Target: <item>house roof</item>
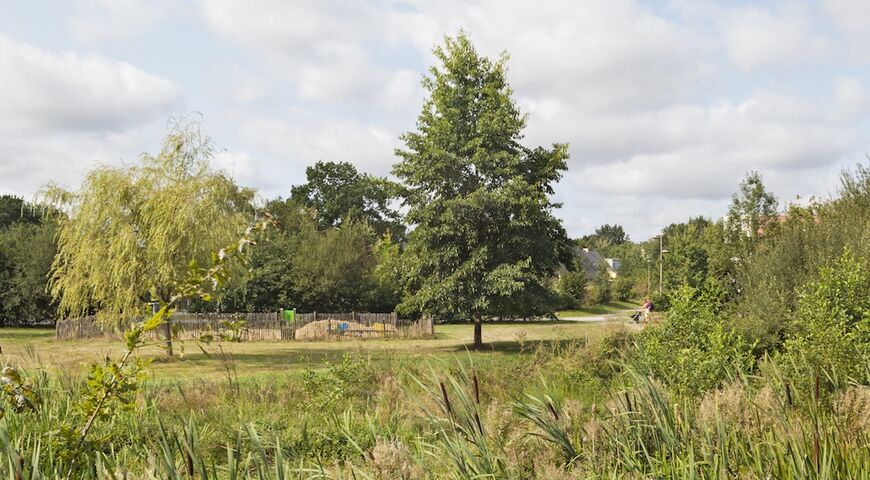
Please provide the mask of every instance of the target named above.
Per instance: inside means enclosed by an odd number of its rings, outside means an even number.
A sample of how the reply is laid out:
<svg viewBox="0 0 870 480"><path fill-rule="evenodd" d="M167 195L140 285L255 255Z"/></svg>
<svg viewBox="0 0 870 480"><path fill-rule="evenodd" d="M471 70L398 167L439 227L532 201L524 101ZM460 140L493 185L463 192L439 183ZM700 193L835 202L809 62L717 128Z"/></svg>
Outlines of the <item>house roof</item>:
<svg viewBox="0 0 870 480"><path fill-rule="evenodd" d="M592 278L596 276L602 262L604 262L604 257L602 256L596 251L585 248L575 247L575 254L580 260L580 262L586 274L587 278Z"/></svg>

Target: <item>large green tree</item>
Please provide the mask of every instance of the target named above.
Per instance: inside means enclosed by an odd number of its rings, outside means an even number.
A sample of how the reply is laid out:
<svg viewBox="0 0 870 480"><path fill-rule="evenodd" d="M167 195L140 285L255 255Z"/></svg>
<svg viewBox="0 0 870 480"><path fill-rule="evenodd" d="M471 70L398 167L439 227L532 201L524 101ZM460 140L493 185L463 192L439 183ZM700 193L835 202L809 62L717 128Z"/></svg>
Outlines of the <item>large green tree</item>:
<svg viewBox="0 0 870 480"><path fill-rule="evenodd" d="M150 300L169 301L175 285L186 277L189 263L209 264L213 253L235 240L252 217L252 191L240 188L225 174L211 169L209 162L213 154L213 144L200 130L198 122L177 123L165 139L158 155L143 154L135 165L120 168L104 166L90 171L79 191L64 191L54 187L48 189L48 196L63 203L70 217L61 219L58 237L58 252L52 270L52 293L59 301L60 313L64 315L84 315L96 309L100 318L114 322L142 314ZM170 325L167 321L167 351L172 354Z"/></svg>
<svg viewBox="0 0 870 480"><path fill-rule="evenodd" d="M56 246L54 239L55 225L53 219L57 213L43 205L32 204L16 196L2 195L0 199L0 326L15 324L29 324L53 319L56 307L46 289L48 271L55 254Z"/></svg>
<svg viewBox="0 0 870 480"><path fill-rule="evenodd" d="M778 201L774 195L767 190L759 173L754 171L749 171L739 185L738 190L732 197L732 201L725 220L727 239L734 249L736 254L739 258L744 259L750 255L761 237L768 235L777 227Z"/></svg>
<svg viewBox="0 0 870 480"><path fill-rule="evenodd" d="M482 319L494 316L523 316L551 312L554 298L547 284L560 264L570 262L570 243L549 199L553 186L566 168L567 145L529 149L520 144L526 120L514 102L505 75L506 54L494 61L478 54L464 32L433 50L438 62L422 82L429 94L418 119L418 130L402 135L406 147L396 151L401 158L393 170L407 188L408 223L415 226L405 250L408 284L401 308L429 314L469 319L474 321L474 346L482 345Z"/></svg>
<svg viewBox="0 0 870 480"><path fill-rule="evenodd" d="M372 229L366 223L350 221L338 227L320 231L310 228L303 229L298 238L291 259L293 279L293 292L298 306L305 311L347 312L367 309L371 294L375 286L373 274L377 262L371 248L374 237Z"/></svg>
<svg viewBox="0 0 870 480"><path fill-rule="evenodd" d="M577 242L580 246L600 251L603 255L610 256L615 249L629 241L629 237L621 226L617 224L612 225L608 224L604 224L597 228L594 234L583 236Z"/></svg>
<svg viewBox="0 0 870 480"><path fill-rule="evenodd" d="M343 221L366 221L379 236L389 231L394 237L402 236L404 232L399 213L392 207L391 202L398 197L398 186L386 179L359 172L352 164L345 162L327 162L319 161L314 165L306 168L306 183L292 187L291 198L299 204L314 209L319 225L323 228L340 226Z"/></svg>
<svg viewBox="0 0 870 480"><path fill-rule="evenodd" d="M0 195L0 230L17 223L30 224L37 224L41 222L40 208L35 205L29 204L19 197L11 195Z"/></svg>
<svg viewBox="0 0 870 480"><path fill-rule="evenodd" d="M398 293L393 272L397 267L398 246L388 233L378 239L368 222L347 219L336 227L322 227L317 220L314 209L303 207L292 199L285 200L278 199L268 202L265 208L277 221L278 227L270 230L259 242L249 261L250 271L243 285L234 286L223 296L220 307L227 310L265 311L293 307L306 311L330 312L343 311L392 311L398 302Z"/></svg>
<svg viewBox="0 0 870 480"><path fill-rule="evenodd" d="M55 318L56 306L47 290L48 275L56 251L55 234L56 230L54 222L47 218L37 223L16 223L4 229L0 229L0 326L16 324L17 325L40 323Z"/></svg>

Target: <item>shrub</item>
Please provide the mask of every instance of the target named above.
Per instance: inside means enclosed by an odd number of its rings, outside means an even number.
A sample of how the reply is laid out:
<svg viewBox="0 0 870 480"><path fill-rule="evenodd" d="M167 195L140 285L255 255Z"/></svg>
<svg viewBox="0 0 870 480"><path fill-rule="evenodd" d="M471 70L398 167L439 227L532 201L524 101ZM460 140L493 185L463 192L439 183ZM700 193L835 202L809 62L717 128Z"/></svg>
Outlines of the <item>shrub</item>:
<svg viewBox="0 0 870 480"><path fill-rule="evenodd" d="M806 363L815 370L822 370L836 379L857 379L865 367L859 359L870 359L870 274L857 260L848 247L839 259L831 265L822 269L818 280L809 284L798 300L796 333L786 340L784 355L791 365Z"/></svg>
<svg viewBox="0 0 870 480"><path fill-rule="evenodd" d="M628 301L632 296L634 288L633 282L628 278L620 276L613 283L613 293L616 299L620 301Z"/></svg>
<svg viewBox="0 0 870 480"><path fill-rule="evenodd" d="M591 299L593 303L599 305L608 303L613 299L612 290L612 282L606 264L602 262L593 283Z"/></svg>
<svg viewBox="0 0 870 480"><path fill-rule="evenodd" d="M560 276L557 286L558 293L563 300L564 306L568 308L577 308L583 305L587 295L587 288L588 282L583 270L566 272Z"/></svg>
<svg viewBox="0 0 870 480"><path fill-rule="evenodd" d="M668 384L681 394L696 395L721 385L731 374L751 368L754 363L751 345L747 344L727 323L724 316L716 313L721 304L706 290L699 291L685 285L672 294L670 308L666 321L662 324L649 327L639 336L639 367Z"/></svg>
<svg viewBox="0 0 870 480"><path fill-rule="evenodd" d="M668 311L670 308L670 300L668 294L663 292L655 291L648 295L653 303L653 311Z"/></svg>

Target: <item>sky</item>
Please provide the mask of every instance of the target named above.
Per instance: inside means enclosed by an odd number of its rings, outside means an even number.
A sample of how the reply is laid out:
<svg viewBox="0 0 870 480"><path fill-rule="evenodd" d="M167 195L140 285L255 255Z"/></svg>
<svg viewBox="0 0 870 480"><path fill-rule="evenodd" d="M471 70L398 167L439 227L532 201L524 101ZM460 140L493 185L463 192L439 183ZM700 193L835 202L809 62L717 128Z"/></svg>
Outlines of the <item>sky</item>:
<svg viewBox="0 0 870 480"><path fill-rule="evenodd" d="M0 1L0 193L33 198L48 181L77 189L87 171L95 166L132 164L142 152L156 152L172 118L198 117L219 148L213 162L243 185L257 188L263 199L289 195L290 186L304 182L305 167L319 160L351 162L364 172L389 176L402 133L413 129L426 94L420 82L433 60L432 48L463 28L483 55L509 54L508 77L520 109L529 116L523 143L530 147L568 142L570 165L554 194L569 235L579 237L606 223L622 225L634 240L646 239L668 224L695 216L722 217L741 178L751 169L760 172L768 188L785 203L834 194L841 169L867 160L870 149L870 3L866 0L773 1L769 2L686 0L644 2L637 0L472 1L362 0L114 0Z"/></svg>

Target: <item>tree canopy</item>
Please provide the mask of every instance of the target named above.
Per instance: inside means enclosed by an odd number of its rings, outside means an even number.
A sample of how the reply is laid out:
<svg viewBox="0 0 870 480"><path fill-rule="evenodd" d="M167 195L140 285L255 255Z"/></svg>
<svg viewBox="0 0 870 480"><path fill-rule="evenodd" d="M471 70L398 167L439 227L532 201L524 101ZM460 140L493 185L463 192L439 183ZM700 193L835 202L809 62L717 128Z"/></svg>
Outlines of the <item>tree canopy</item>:
<svg viewBox="0 0 870 480"><path fill-rule="evenodd" d="M56 307L46 289L47 276L56 250L55 238L56 225L54 219L55 212L43 205L32 204L18 197L3 194L0 198L0 326L9 325L26 325L53 319L56 311Z"/></svg>
<svg viewBox="0 0 870 480"><path fill-rule="evenodd" d="M739 251L744 256L750 252L761 236L769 234L771 229L776 228L778 201L774 195L767 191L758 172L750 171L738 186L738 191L733 195L731 204L725 220L729 240Z"/></svg>
<svg viewBox="0 0 870 480"><path fill-rule="evenodd" d="M604 224L597 228L593 234L582 237L578 242L581 246L598 250L606 250L608 247L621 245L629 241L629 237L625 232L622 226L617 224L612 225L608 224Z"/></svg>
<svg viewBox="0 0 870 480"><path fill-rule="evenodd" d="M90 171L79 191L65 191L55 187L48 189L47 196L56 200L68 210L69 218L61 218L58 239L58 253L52 268L51 289L62 314L77 316L96 310L102 317L115 321L140 314L146 302L152 299L167 301L173 286L183 278L191 261L208 264L212 254L235 239L252 217L251 203L253 191L237 187L225 174L211 169L209 162L213 154L212 141L200 133L199 124L177 123L165 139L158 155L143 154L136 165L118 168L105 166Z"/></svg>
<svg viewBox="0 0 870 480"><path fill-rule="evenodd" d="M28 224L36 224L40 223L42 217L39 213L39 207L26 202L20 197L9 195L0 195L0 230L17 223Z"/></svg>
<svg viewBox="0 0 870 480"><path fill-rule="evenodd" d="M291 198L299 204L314 209L320 228L339 226L344 220L359 221L366 221L379 236L389 231L393 236L401 236L405 232L399 214L390 204L398 195L398 186L386 179L359 172L352 164L345 162L327 162L319 161L314 165L306 168L306 183L292 187Z"/></svg>
<svg viewBox="0 0 870 480"><path fill-rule="evenodd" d="M401 158L393 172L406 186L407 221L414 226L405 251L408 268L408 282L402 309L475 320L475 346L482 344L480 322L484 316L525 315L545 312L552 307L552 292L546 284L560 264L570 262L570 244L548 196L566 168L567 145L529 149L520 144L526 120L514 102L505 75L506 54L494 62L478 54L464 32L433 50L438 62L422 82L429 94L418 119L418 130L402 135L406 147L396 151Z"/></svg>

